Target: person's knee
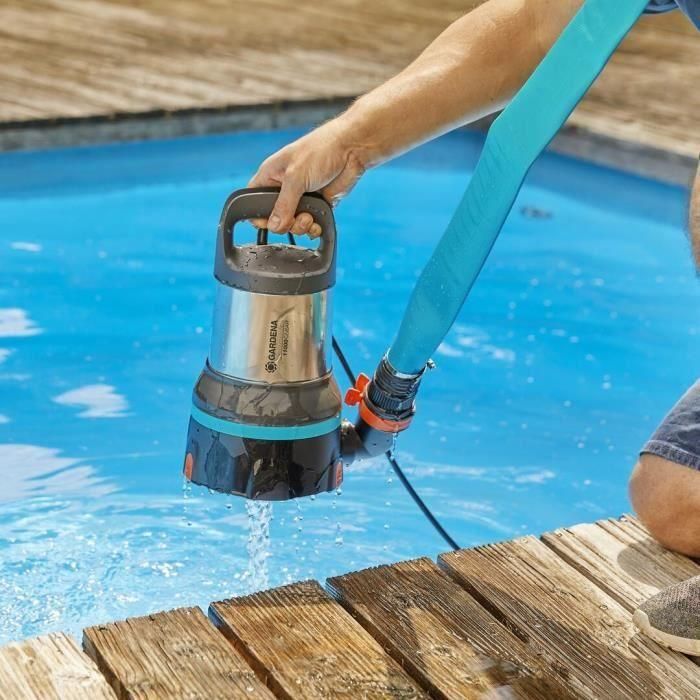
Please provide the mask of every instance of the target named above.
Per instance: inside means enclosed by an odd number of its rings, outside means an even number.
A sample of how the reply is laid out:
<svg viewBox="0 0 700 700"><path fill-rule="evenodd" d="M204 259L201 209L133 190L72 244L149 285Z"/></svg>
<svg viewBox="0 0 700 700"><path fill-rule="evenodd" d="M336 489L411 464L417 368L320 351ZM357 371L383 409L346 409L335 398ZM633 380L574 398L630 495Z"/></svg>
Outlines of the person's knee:
<svg viewBox="0 0 700 700"><path fill-rule="evenodd" d="M692 556L700 556L700 472L674 463L654 455L644 454L633 470L629 486L631 502L639 518L655 539L668 548Z"/></svg>

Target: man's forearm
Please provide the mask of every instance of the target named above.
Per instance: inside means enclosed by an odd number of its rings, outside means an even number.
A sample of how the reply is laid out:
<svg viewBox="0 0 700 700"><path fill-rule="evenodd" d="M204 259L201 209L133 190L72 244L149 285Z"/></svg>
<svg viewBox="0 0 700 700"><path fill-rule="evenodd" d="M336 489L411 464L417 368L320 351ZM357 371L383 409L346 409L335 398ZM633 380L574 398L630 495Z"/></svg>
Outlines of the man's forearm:
<svg viewBox="0 0 700 700"><path fill-rule="evenodd" d="M353 142L350 146L367 166L376 164L455 127L500 110L523 84L581 5L584 0L490 0L448 27L420 56L398 75L358 100L340 119L348 127L346 131Z"/></svg>

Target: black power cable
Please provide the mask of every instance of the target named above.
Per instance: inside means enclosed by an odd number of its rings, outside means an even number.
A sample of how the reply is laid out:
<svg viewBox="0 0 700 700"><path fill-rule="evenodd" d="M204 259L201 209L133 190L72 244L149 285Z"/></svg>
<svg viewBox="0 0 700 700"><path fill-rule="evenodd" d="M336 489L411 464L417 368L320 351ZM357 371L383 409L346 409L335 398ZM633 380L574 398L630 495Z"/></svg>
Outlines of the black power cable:
<svg viewBox="0 0 700 700"><path fill-rule="evenodd" d="M420 496L415 490L410 481L403 471L398 461L389 449L385 454L387 460L396 475L415 503L429 522L438 533L453 550L457 550L461 548L445 529ZM340 345L335 336L332 336L332 347L352 386L354 386L356 381L356 377ZM288 233L288 239L291 245L297 246L293 233Z"/></svg>
<svg viewBox="0 0 700 700"><path fill-rule="evenodd" d="M268 228L259 228L257 231L257 245L268 245Z"/></svg>

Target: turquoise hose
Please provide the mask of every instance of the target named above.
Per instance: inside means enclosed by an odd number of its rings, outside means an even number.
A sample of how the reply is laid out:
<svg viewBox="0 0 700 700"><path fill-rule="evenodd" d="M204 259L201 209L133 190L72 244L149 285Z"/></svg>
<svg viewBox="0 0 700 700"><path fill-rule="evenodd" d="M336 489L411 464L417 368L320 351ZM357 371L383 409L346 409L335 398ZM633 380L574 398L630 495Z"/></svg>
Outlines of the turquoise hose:
<svg viewBox="0 0 700 700"><path fill-rule="evenodd" d="M483 265L509 213L530 167L556 134L600 72L620 42L631 29L647 5L649 0L587 0L529 79L490 128L480 158L468 187L448 226L415 286L397 336L388 353L388 360L394 369L406 374L413 374L422 370L451 327Z"/></svg>

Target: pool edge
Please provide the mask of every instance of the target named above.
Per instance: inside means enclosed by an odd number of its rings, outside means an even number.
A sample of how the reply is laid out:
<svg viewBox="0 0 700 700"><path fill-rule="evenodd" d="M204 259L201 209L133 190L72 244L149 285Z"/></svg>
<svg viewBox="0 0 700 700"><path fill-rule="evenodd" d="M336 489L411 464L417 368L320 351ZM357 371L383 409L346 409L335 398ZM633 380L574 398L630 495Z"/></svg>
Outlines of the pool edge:
<svg viewBox="0 0 700 700"><path fill-rule="evenodd" d="M349 95L324 99L284 101L238 106L188 109L169 112L161 110L140 113L74 118L32 120L24 122L8 122L0 124L0 152L37 150L172 138L256 130L269 130L317 124L333 117L350 104L354 98ZM593 131L569 121L548 147L548 151L577 158L595 164L662 182L686 186L693 180L698 160L690 155ZM462 128L485 131L494 118L488 117Z"/></svg>

